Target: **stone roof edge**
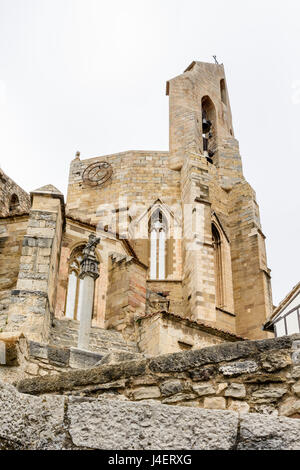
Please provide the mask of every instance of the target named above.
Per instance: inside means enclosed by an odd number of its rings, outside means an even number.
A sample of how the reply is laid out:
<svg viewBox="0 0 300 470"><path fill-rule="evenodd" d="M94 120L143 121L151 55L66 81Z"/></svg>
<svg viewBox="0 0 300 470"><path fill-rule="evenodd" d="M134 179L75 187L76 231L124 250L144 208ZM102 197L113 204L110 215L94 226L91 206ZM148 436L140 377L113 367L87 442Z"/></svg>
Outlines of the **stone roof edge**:
<svg viewBox="0 0 300 470"><path fill-rule="evenodd" d="M9 176L0 168L0 178L4 179L3 180L7 179L20 189L23 193L27 195L27 196L29 200L29 192L28 192L24 189ZM4 185L6 182L7 181L4 181Z"/></svg>
<svg viewBox="0 0 300 470"><path fill-rule="evenodd" d="M158 311L139 317L135 320L142 320L151 317L155 315L161 315L167 318L172 319L176 321L183 322L189 325L200 329L216 336L224 338L231 338L235 341L242 341L249 340L248 338L240 336L220 328L215 327L204 322L201 322L182 317L174 313L165 311Z"/></svg>
<svg viewBox="0 0 300 470"><path fill-rule="evenodd" d="M129 241L129 240L121 238L118 232L116 232L116 239L122 243L126 247L130 254L138 264L146 268L149 268L145 264L140 261L137 255L131 245ZM82 219L78 219L73 217L69 215L66 215L66 221L69 220L76 223L86 226L88 228L93 228L95 232L97 229L97 224L91 222L83 221ZM108 231L107 233L113 234L114 233Z"/></svg>
<svg viewBox="0 0 300 470"><path fill-rule="evenodd" d="M200 64L205 64L211 66L224 68L224 63L218 64L211 62L201 61L197 61L193 60L188 66L183 72L184 73L179 74L174 77L173 77L166 81L166 94L168 97L169 93L169 82L170 82L177 79L178 78L183 76L188 72L189 72L193 69L195 65Z"/></svg>
<svg viewBox="0 0 300 470"><path fill-rule="evenodd" d="M168 155L170 154L169 150L134 150L130 149L132 150L127 150L110 154L101 155L82 159L73 159L73 162L77 160L84 163L89 161L101 159L109 159L110 157L121 156L131 153L141 154L145 154L146 156L149 154L163 154Z"/></svg>
<svg viewBox="0 0 300 470"><path fill-rule="evenodd" d="M25 211L21 212L12 214L9 214L5 216L0 216L0 220L8 220L10 221L16 218L16 219L18 218L27 217L27 219L29 215L29 211Z"/></svg>

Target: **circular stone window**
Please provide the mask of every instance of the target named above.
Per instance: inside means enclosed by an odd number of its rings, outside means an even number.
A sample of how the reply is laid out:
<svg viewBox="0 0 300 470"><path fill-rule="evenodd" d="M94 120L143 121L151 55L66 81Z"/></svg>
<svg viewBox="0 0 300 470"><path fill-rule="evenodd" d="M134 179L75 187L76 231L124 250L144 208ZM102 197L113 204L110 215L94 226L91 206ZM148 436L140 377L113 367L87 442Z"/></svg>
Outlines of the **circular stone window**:
<svg viewBox="0 0 300 470"><path fill-rule="evenodd" d="M92 186L100 186L104 184L111 176L113 171L111 165L107 162L99 162L90 165L84 170L83 175L83 179L84 183L86 183Z"/></svg>

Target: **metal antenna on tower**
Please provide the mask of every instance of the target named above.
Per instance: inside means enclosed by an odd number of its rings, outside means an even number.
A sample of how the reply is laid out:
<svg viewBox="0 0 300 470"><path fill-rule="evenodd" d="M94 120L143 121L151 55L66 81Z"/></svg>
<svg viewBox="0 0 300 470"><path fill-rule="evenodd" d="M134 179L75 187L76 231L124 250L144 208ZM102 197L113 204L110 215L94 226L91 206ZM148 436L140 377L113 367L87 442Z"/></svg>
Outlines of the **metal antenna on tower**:
<svg viewBox="0 0 300 470"><path fill-rule="evenodd" d="M215 64L219 65L219 63L217 59L216 55L213 55L213 56L215 63Z"/></svg>

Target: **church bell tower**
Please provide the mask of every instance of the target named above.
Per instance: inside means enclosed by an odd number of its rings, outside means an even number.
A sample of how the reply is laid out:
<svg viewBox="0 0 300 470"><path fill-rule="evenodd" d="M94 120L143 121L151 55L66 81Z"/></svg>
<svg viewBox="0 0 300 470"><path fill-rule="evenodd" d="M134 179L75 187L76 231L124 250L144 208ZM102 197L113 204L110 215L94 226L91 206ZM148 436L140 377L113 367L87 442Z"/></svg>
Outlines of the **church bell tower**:
<svg viewBox="0 0 300 470"><path fill-rule="evenodd" d="M238 142L235 138L227 84L223 65L198 62L192 62L185 72L167 82L167 94L169 98L170 120L170 147L169 168L180 172L181 188L181 199L183 214L183 234L182 251L183 289L188 302L187 317L248 338L265 338L266 334L261 327L272 308L272 301L270 281L270 271L267 266L264 235L261 228L259 213L255 192L243 176L242 165Z"/></svg>

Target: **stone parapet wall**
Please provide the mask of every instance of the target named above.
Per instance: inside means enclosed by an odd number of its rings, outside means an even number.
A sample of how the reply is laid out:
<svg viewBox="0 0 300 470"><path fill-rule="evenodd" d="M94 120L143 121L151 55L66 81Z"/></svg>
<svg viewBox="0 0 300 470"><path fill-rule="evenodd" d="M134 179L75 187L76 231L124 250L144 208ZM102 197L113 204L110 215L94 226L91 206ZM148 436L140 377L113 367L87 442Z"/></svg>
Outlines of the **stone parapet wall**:
<svg viewBox="0 0 300 470"><path fill-rule="evenodd" d="M58 374L64 372L74 369L80 369L91 367L99 363L102 359L106 362L117 362L121 360L126 360L137 359L143 356L137 352L137 348L135 344L127 344L123 339L121 334L116 331L93 327L91 333L91 349L87 351L77 349L78 325L79 322L68 320L69 321L55 319L55 331L52 331L50 343L42 343L34 341L27 341L23 334L15 335L11 333L0 333L0 380L9 383L13 383L25 378Z"/></svg>
<svg viewBox="0 0 300 470"><path fill-rule="evenodd" d="M181 405L198 408L232 410L234 411L300 417L300 335L274 339L228 343L211 347L135 361L124 362L63 373L58 376L50 376L23 380L18 383L18 391L31 394L56 393L94 397L113 397L121 400L136 401L153 399L164 404Z"/></svg>
<svg viewBox="0 0 300 470"><path fill-rule="evenodd" d="M138 334L138 344L141 351L152 356L169 353L174 353L183 350L193 350L215 345L222 343L241 340L242 338L224 331L213 328L208 325L195 322L186 319L181 315L176 315L163 311L159 311L137 319L139 325Z"/></svg>
<svg viewBox="0 0 300 470"><path fill-rule="evenodd" d="M190 409L183 407L172 407L158 403L152 400L141 403L121 402L113 400L47 395L39 397L21 394L12 386L0 382L0 450L36 450L89 449L130 450L157 449L170 450L174 449L205 450L300 450L299 436L300 422L288 418L246 414L239 415L233 411Z"/></svg>

